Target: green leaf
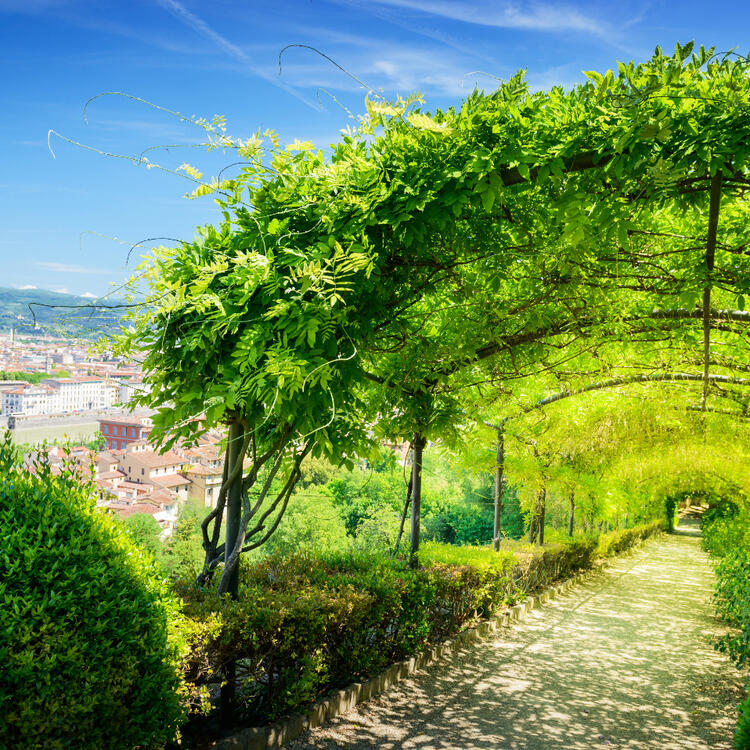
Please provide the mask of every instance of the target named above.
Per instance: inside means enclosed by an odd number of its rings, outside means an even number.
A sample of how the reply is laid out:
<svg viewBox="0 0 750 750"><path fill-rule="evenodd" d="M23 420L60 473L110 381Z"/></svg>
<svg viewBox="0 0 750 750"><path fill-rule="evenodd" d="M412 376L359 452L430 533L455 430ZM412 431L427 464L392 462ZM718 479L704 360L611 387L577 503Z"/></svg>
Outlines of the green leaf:
<svg viewBox="0 0 750 750"><path fill-rule="evenodd" d="M488 213L491 211L495 201L495 194L493 190L488 189L483 192L480 195L484 209Z"/></svg>

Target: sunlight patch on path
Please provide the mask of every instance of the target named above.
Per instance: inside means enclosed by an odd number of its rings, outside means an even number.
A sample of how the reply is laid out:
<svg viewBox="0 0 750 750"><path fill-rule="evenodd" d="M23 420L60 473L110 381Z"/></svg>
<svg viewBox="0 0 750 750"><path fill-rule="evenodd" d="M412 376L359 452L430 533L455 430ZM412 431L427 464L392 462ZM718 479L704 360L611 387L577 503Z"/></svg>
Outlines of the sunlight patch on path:
<svg viewBox="0 0 750 750"><path fill-rule="evenodd" d="M500 748L523 750L613 748L673 750L730 749L742 678L726 658L712 648L712 639L724 630L711 614L713 571L694 527L689 525L680 533L649 542L633 554L618 558L604 571L494 637L463 648L445 662L398 684L395 688L289 744L288 748L396 748L411 749Z"/></svg>

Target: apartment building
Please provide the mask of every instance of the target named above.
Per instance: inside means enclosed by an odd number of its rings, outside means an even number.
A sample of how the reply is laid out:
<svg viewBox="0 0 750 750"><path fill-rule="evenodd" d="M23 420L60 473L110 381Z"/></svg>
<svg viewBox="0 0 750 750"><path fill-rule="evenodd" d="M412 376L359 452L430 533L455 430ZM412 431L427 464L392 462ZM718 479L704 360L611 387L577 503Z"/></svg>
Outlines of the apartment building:
<svg viewBox="0 0 750 750"><path fill-rule="evenodd" d="M1 397L2 413L6 415L30 415L63 414L111 407L119 399L119 386L96 377L76 377L74 378L45 378L36 386L20 383L13 389L3 389Z"/></svg>
<svg viewBox="0 0 750 750"><path fill-rule="evenodd" d="M152 431L152 421L147 417L112 417L99 420L99 429L105 439L108 450L123 450L135 442L145 446L145 442Z"/></svg>
<svg viewBox="0 0 750 750"><path fill-rule="evenodd" d="M181 474L187 467L185 460L171 451L161 454L149 450L137 451L126 450L120 461L119 468L129 482L150 484L152 487L165 489L173 493L177 502L181 502L187 499L190 480Z"/></svg>
<svg viewBox="0 0 750 750"><path fill-rule="evenodd" d="M198 501L206 507L209 508L215 507L221 487L223 475L223 468L219 467L210 467L198 463L190 466L183 472L190 482L188 489L188 495L190 498Z"/></svg>

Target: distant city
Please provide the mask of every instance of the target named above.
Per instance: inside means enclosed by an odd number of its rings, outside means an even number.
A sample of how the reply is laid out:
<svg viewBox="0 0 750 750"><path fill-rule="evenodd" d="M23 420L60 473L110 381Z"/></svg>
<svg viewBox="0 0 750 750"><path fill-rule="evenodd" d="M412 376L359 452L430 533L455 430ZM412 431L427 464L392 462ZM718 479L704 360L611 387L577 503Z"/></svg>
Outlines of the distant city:
<svg viewBox="0 0 750 750"><path fill-rule="evenodd" d="M99 504L122 517L143 513L153 516L162 527L164 537L172 533L180 507L190 498L207 507L215 505L223 473L223 455L218 446L223 436L219 431L210 432L195 446L175 445L169 452L159 453L147 442L152 426L150 411L133 407L133 396L145 387L140 366L122 360L91 355L89 341L56 336L44 331L21 332L11 329L0 335L0 430L10 429L15 442L25 447L25 463L33 470L40 457L50 464L54 473L62 472L64 465L72 466L97 484Z"/></svg>

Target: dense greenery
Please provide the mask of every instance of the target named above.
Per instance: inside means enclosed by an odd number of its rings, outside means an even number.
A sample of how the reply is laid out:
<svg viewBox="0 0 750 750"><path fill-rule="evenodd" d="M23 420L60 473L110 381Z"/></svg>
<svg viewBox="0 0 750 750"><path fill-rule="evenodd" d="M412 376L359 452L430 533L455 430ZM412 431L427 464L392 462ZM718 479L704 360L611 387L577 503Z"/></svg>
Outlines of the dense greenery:
<svg viewBox="0 0 750 750"><path fill-rule="evenodd" d="M6 371L0 371L0 380L5 381L25 381L36 385L46 378L57 377L61 378L70 376L70 373L64 370L57 370L53 374L36 372Z"/></svg>
<svg viewBox="0 0 750 750"><path fill-rule="evenodd" d="M695 493L730 495L744 508L750 492L750 461L746 295L750 292L750 61L689 44L601 73L590 71L583 85L533 92L520 73L491 91L474 91L454 107L428 113L420 95L389 101L370 91L363 114L326 153L299 141L285 146L270 132L243 139L228 137L222 118L200 122L212 149L233 150L230 166L211 181L189 164L178 167L202 195L214 195L222 218L189 241L155 249L137 272L147 298L114 348L143 362L147 387L136 400L158 410L153 437L169 447L178 437L189 444L209 427L227 427L225 474L218 502L202 523L184 517L161 559L174 579L195 572L195 588L184 589L196 624L194 648L204 655L191 682L227 681L242 663L261 664L257 642L240 638L247 623L286 654L246 678L247 710L273 713L301 702L354 665L345 658L387 658L376 649L366 655L359 631L342 647L326 628L346 613L367 628L399 627L371 611L373 582L356 555L393 549L406 504L411 503L410 570L383 557L383 585L408 586L403 599L386 598L407 620L410 638L427 638L433 626L429 606L420 611L409 595L450 608L437 556L484 555L434 543L494 542L494 566L504 569L506 534L536 543L535 560L570 535L567 551L610 529L601 549L627 547L637 525L673 520L680 499ZM742 538L722 520L707 543L726 548L722 570L724 615L742 623ZM387 442L412 448L405 470L384 458L377 447ZM336 590L311 579L319 568L334 577L343 558L353 560ZM267 589L276 577L310 595ZM453 476L441 486L439 462L450 459ZM336 646L333 652L301 648L321 639ZM220 636L226 621L239 651ZM739 659L742 642L724 644ZM277 629L269 636L259 613Z"/></svg>
<svg viewBox="0 0 750 750"><path fill-rule="evenodd" d="M387 451L388 458L369 468L337 469L322 459L309 459L302 467L302 477L279 528L267 543L250 555L257 560L269 554L284 554L332 552L342 553L354 551L381 553L394 553L406 491L402 468ZM427 460L423 510L424 540L453 544L490 544L493 532L492 488L483 474L473 476L447 457L433 456ZM136 513L123 522L134 539L154 556L166 575L175 580L198 574L203 561L200 524L206 510L200 504L190 501L181 510L175 533L164 541L160 542L161 529L151 516ZM515 490L506 485L503 502L502 528L505 537L518 540L524 534L524 519ZM548 533L554 536L557 531L551 526ZM407 548L403 540L399 549Z"/></svg>
<svg viewBox="0 0 750 750"><path fill-rule="evenodd" d="M740 510L736 504L726 501L707 512L703 527L704 546L713 554L720 558L717 568L717 585L715 597L717 611L720 617L734 628L733 632L719 640L718 647L729 654L738 667L746 670L750 665L750 514L747 508ZM740 750L748 750L750 746L750 694L740 707L735 746Z"/></svg>
<svg viewBox="0 0 750 750"><path fill-rule="evenodd" d="M747 205L750 91L747 59L686 44L667 56L659 47L646 63L619 63L616 71L589 72L587 84L532 93L520 73L491 91L475 91L455 107L427 114L419 95L388 102L371 93L364 116L326 153L300 142L283 146L272 132L238 140L227 135L222 119L201 122L212 148L233 149L240 161L222 179L204 180L197 167L180 166L199 194L213 194L223 211L219 224L201 228L195 241L155 250L138 273L147 286L147 302L118 343L119 352L143 358L147 384L139 403L158 408L154 438L191 440L207 427L228 423L227 475L218 505L203 524L204 584L220 569L219 591L237 593L237 561L270 540L289 506L307 454L351 467L357 459L373 460L373 447L383 439L414 444L412 552L419 550L422 448L483 442L487 473L504 432L509 483L519 488L521 507L530 514L529 537L543 543L547 515L580 517L587 526L607 528L665 515L668 497L689 487L650 488L646 477L632 493L627 481L644 472L657 445L666 443L671 421L689 447L695 435L724 429L708 414L743 414L745 297L750 288ZM424 526L429 534L461 540L483 536L479 515ZM591 409L578 409L566 397L602 388ZM355 512L345 520L350 533L364 518ZM228 545L221 546L225 507ZM496 459L499 487L505 466ZM653 408L636 409L641 397Z"/></svg>
<svg viewBox="0 0 750 750"><path fill-rule="evenodd" d="M117 525L95 509L95 493L80 474L68 467L57 477L42 462L33 475L21 469L14 449L8 438L0 443L0 534L3 540L0 558L0 661L3 666L0 681L0 746L47 749L157 748L173 737L183 717L177 668L182 646L177 630L181 617L176 599L165 588L150 557L133 544Z"/></svg>
<svg viewBox="0 0 750 750"><path fill-rule="evenodd" d="M190 579L179 588L191 626L189 655L185 663L186 680L193 686L194 710L202 708L206 688L221 682L224 664L235 662L243 666L238 676L244 720L260 724L305 706L332 688L376 674L390 664L453 635L467 625L505 605L509 605L557 579L589 566L597 557L625 549L662 528L659 523L597 537L582 538L541 548L511 541L497 554L489 547L452 546L429 541L422 550L422 566L416 570L409 567L408 560L370 552L301 552L291 555L272 555L244 569L239 600L224 604L214 592L196 587Z"/></svg>

